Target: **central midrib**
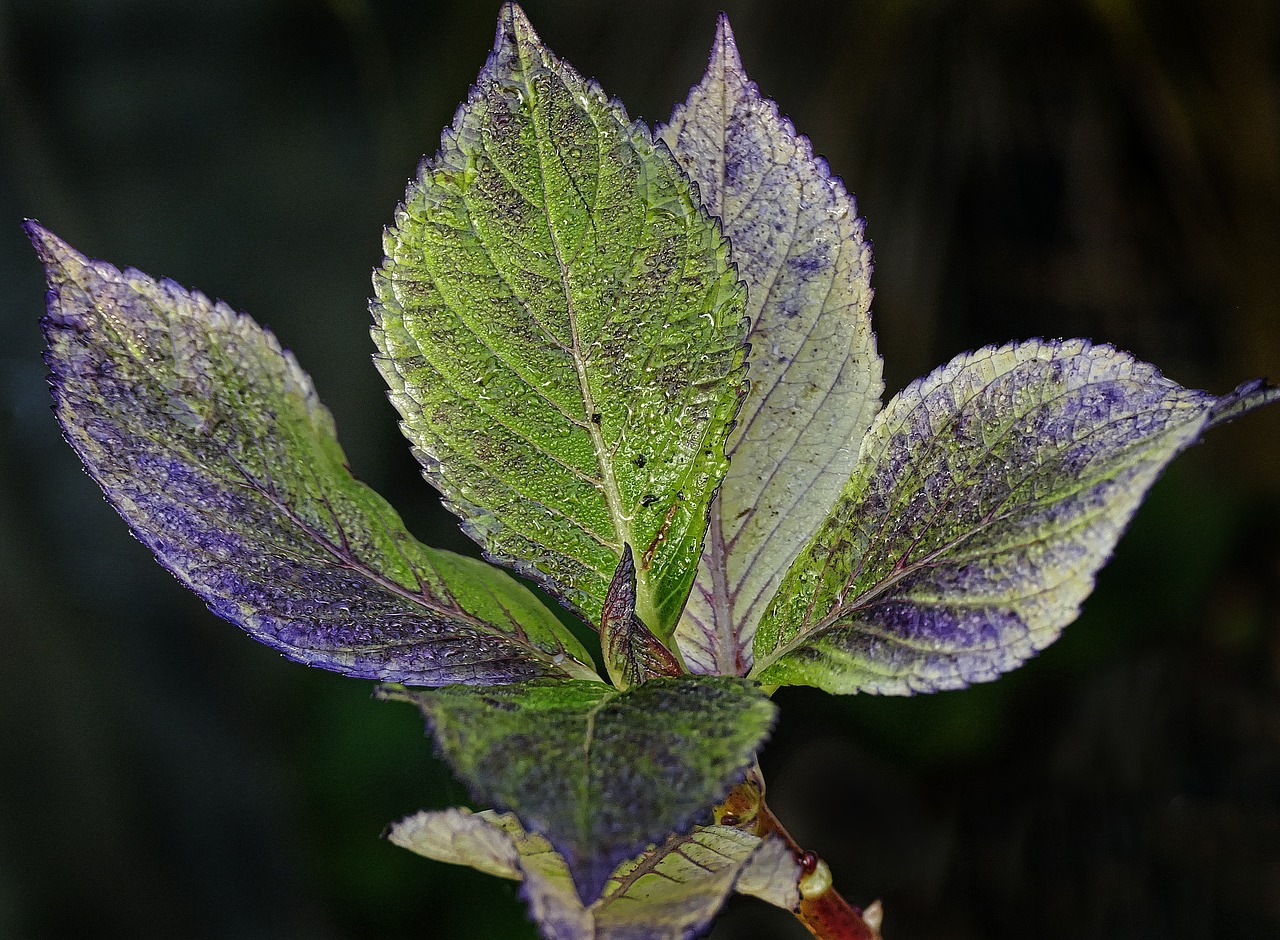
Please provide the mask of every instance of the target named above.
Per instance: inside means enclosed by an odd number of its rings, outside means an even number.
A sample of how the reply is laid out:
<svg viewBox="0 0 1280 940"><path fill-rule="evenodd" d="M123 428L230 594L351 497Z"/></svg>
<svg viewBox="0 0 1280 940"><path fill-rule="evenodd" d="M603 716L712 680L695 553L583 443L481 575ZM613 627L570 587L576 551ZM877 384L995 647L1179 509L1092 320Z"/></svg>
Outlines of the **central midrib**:
<svg viewBox="0 0 1280 940"><path fill-rule="evenodd" d="M584 408L585 423L601 473L601 488L619 539L614 547L620 556L624 545L634 542L629 516L625 512L614 469L600 426L591 417L599 411L588 378L577 315L569 283L570 270L557 234L551 207L548 198L547 159L546 149L551 145L550 134L543 120L532 84L527 85L539 149L540 189L549 237L559 270L571 341L571 358ZM649 625L656 626L647 576L647 570L637 564L636 613ZM520 49L521 63L527 70L530 64L522 43Z"/></svg>

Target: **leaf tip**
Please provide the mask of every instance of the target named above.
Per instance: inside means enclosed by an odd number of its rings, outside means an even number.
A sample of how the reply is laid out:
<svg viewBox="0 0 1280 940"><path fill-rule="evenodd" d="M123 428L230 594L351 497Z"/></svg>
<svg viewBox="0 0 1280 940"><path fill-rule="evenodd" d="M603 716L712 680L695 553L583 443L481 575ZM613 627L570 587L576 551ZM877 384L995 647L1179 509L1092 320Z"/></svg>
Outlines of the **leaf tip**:
<svg viewBox="0 0 1280 940"><path fill-rule="evenodd" d="M709 71L717 72L732 71L739 73L743 71L741 59L731 25L727 13L721 12L717 19L717 25L710 63Z"/></svg>
<svg viewBox="0 0 1280 940"><path fill-rule="evenodd" d="M519 4L509 0L502 7L499 14L498 26L495 42L495 51L500 50L507 41L522 42L534 45L542 44L527 15Z"/></svg>
<svg viewBox="0 0 1280 940"><path fill-rule="evenodd" d="M623 551L615 577L628 578L633 578L635 570L634 555L630 542L625 542Z"/></svg>
<svg viewBox="0 0 1280 940"><path fill-rule="evenodd" d="M600 633L603 654L609 674L616 687L624 689L661 676L678 676L686 672L679 660L636 614L636 568L630 543L624 543L623 554L607 592L601 616Z"/></svg>
<svg viewBox="0 0 1280 940"><path fill-rule="evenodd" d="M1230 393L1219 398L1210 410L1205 429L1217 427L1230 422L1252 411L1280 401L1280 385L1275 385L1264 379L1255 379L1241 384Z"/></svg>
<svg viewBox="0 0 1280 940"><path fill-rule="evenodd" d="M26 218L22 223L22 228L33 245L42 264L48 269L64 268L68 259L84 259L72 246L35 220Z"/></svg>
<svg viewBox="0 0 1280 940"><path fill-rule="evenodd" d="M31 243L44 270L47 286L44 315L40 322L47 341L52 345L54 335L61 330L80 332L89 328L93 320L91 306L86 302L85 291L91 292L94 281L119 276L115 269L104 263L93 261L35 220L27 219L21 224ZM58 356L47 350L44 359L55 375L59 372Z"/></svg>

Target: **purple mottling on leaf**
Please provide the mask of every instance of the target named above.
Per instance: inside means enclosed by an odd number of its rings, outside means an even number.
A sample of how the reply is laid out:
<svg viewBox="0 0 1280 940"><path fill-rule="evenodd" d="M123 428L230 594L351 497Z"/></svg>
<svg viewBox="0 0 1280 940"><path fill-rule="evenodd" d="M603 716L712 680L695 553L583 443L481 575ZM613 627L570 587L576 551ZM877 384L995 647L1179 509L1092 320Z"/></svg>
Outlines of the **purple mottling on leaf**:
<svg viewBox="0 0 1280 940"><path fill-rule="evenodd" d="M861 618L871 625L887 632L892 640L902 640L906 645L944 650L967 650L986 647L995 648L1015 633L1025 634L1026 629L1017 615L1009 611L974 609L955 610L914 604L904 601L893 601L871 605L861 612Z"/></svg>
<svg viewBox="0 0 1280 940"><path fill-rule="evenodd" d="M968 353L908 387L889 404L870 429L857 466L828 521L801 555L771 604L756 649L762 681L816 684L834 691L910 692L953 687L993 678L1045 647L1078 613L1094 578L1147 491L1170 460L1199 437L1215 409L1231 409L1233 400L1183 388L1123 352L1082 341L1032 341ZM1243 393L1254 408L1261 402L1257 385Z"/></svg>
<svg viewBox="0 0 1280 940"><path fill-rule="evenodd" d="M821 523L851 469L860 442L879 405L881 370L869 317L871 256L853 198L810 143L746 75L727 17L721 15L705 75L658 133L696 183L708 209L722 220L737 270L748 288L750 390L729 443L730 469L711 507L706 547L676 638L688 666L693 672L741 674L752 666L752 640L760 615L794 557Z"/></svg>
<svg viewBox="0 0 1280 940"><path fill-rule="evenodd" d="M202 597L213 611L294 660L356 676L420 684L510 681L567 674L559 664L588 657L553 617L520 586L495 569L421 546L408 535L394 511L348 472L327 411L317 399L310 380L270 334L248 318L176 285L88 259L32 222L27 228L47 269L49 311L43 322L56 413L68 441L135 534L177 578Z"/></svg>

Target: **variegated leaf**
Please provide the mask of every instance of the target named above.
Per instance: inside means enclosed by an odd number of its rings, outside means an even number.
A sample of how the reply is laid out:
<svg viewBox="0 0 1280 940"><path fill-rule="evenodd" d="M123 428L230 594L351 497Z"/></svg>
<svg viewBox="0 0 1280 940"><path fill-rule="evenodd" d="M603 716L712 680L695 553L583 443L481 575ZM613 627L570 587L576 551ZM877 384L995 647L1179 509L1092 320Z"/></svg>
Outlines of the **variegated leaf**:
<svg viewBox="0 0 1280 940"><path fill-rule="evenodd" d="M853 199L808 142L746 76L727 18L722 13L707 73L660 133L684 169L695 179L708 209L722 221L738 271L748 287L750 390L729 445L730 469L710 509L710 523L694 587L676 633L687 666L697 673L745 674L752 665L752 638L763 610L795 556L820 525L848 477L864 435L879 406L882 367L869 321L871 257Z"/></svg>
<svg viewBox="0 0 1280 940"><path fill-rule="evenodd" d="M1228 417L1266 402L1266 391L1252 387L1224 399L1185 389L1115 348L1074 340L1058 342L1033 341L965 354L904 390L879 414L864 443L858 463L832 513L783 581L756 636L756 675L767 684L810 684L835 692L871 691L896 694L952 688L995 678L1049 644L1077 614L1103 563L1154 480L1173 457L1196 440L1219 407Z"/></svg>
<svg viewBox="0 0 1280 940"><path fill-rule="evenodd" d="M580 901L565 862L545 838L525 831L514 815L453 809L415 814L393 825L387 835L392 842L426 857L525 882L523 892L532 917L549 940L684 940L701 935L734 888L790 909L798 905L800 868L783 841L775 837L764 839L735 828L720 826L699 827L687 834L675 836L621 864L611 876L600 898L585 907Z"/></svg>
<svg viewBox="0 0 1280 940"><path fill-rule="evenodd" d="M327 409L319 402L310 379L271 334L246 317L172 283L89 259L35 223L27 227L45 265L49 282L48 313L43 322L56 413L68 441L138 538L215 612L294 660L355 676L424 685L480 681L489 684L552 676L594 676L589 655L552 613L506 573L473 559L424 547L409 534L389 504L351 476Z"/></svg>

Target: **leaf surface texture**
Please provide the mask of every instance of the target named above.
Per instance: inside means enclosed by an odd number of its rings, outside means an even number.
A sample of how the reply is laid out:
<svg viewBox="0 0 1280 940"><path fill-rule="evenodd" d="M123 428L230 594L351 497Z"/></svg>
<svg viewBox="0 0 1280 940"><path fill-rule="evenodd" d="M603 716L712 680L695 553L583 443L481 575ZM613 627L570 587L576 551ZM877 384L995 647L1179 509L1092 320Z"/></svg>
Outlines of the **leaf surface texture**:
<svg viewBox="0 0 1280 940"><path fill-rule="evenodd" d="M795 556L818 528L848 478L866 430L879 407L882 367L869 321L871 252L852 198L810 144L746 76L726 17L721 16L707 73L659 134L695 181L710 212L721 220L732 247L732 258L748 288L750 390L729 443L730 468L710 510L710 523L692 594L676 632L688 668L701 673L745 674L752 665L752 640L761 614Z"/></svg>
<svg viewBox="0 0 1280 940"><path fill-rule="evenodd" d="M899 694L954 688L995 678L1046 646L1077 616L1099 570L1152 483L1173 456L1197 440L1219 399L1181 387L1125 353L1081 340L1051 342L1037 340L964 354L898 394L877 418L864 442L858 463L829 518L792 567L767 611L756 639L757 676L766 684L808 684L836 692L866 691Z"/></svg>
<svg viewBox="0 0 1280 940"><path fill-rule="evenodd" d="M168 281L90 260L35 223L28 225L49 279L48 312L43 321L56 413L69 442L138 538L215 612L292 659L351 675L425 685L479 681L489 684L552 676L590 676L589 657L569 631L523 585L480 561L424 547L408 533L392 507L350 474L328 411L318 400L311 381L273 336L247 317Z"/></svg>
<svg viewBox="0 0 1280 940"><path fill-rule="evenodd" d="M779 838L765 840L739 829L721 826L698 827L688 834L675 836L622 863L612 874L600 898L585 907L580 901L564 860L544 837L525 831L514 815L453 809L415 814L393 825L387 835L392 842L429 858L524 882L523 896L544 935L552 940L683 940L701 935L732 890L749 893L789 909L798 903L799 866Z"/></svg>
<svg viewBox="0 0 1280 940"><path fill-rule="evenodd" d="M420 706L444 757L479 801L516 814L527 828L546 837L564 859L583 900L594 901L617 866L649 844L686 829L720 799L743 776L770 729L777 709L755 683L737 677L687 677L654 679L622 692L597 682L551 681L488 688L460 686L429 690L386 690L389 697L406 699Z"/></svg>
<svg viewBox="0 0 1280 940"><path fill-rule="evenodd" d="M668 152L599 89L545 49L519 9L509 4L502 12L494 50L435 158L424 162L385 240L386 262L375 278L375 338L382 353L379 363L425 472L490 558L524 572L596 624L625 543L635 549L637 613L658 634L669 637L691 584L705 529L707 504L726 470L725 441L742 394L743 296L723 238Z"/></svg>

